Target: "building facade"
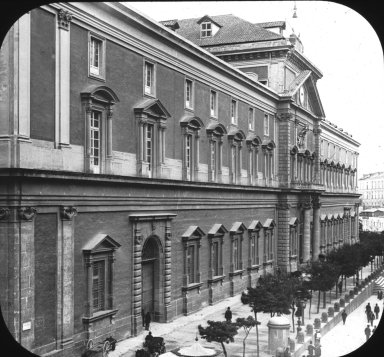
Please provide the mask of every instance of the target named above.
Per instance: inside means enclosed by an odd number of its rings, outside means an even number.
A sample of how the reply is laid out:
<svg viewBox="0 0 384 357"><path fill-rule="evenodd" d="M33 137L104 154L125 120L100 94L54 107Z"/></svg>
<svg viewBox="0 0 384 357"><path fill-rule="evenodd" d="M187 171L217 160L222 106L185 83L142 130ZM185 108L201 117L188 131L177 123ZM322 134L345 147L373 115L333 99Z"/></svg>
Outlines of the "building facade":
<svg viewBox="0 0 384 357"><path fill-rule="evenodd" d="M361 194L362 204L364 209L377 208L384 207L384 172L377 172L375 173L367 174L362 176L358 181L358 189Z"/></svg>
<svg viewBox="0 0 384 357"><path fill-rule="evenodd" d="M88 338L98 340L110 335L120 339L138 334L142 329L142 314L150 311L153 321L165 323L180 315L186 315L240 292L264 274L275 270L296 271L300 265L335 247L358 241L357 142L348 134L326 120L316 85L322 74L302 53L302 44L294 34L289 38L283 37L284 22L255 24L230 16L214 17L158 23L118 3L63 3L43 6L27 13L14 24L1 46L0 157L0 265L0 300L3 317L11 333L22 346L40 355L71 356L80 355Z"/></svg>

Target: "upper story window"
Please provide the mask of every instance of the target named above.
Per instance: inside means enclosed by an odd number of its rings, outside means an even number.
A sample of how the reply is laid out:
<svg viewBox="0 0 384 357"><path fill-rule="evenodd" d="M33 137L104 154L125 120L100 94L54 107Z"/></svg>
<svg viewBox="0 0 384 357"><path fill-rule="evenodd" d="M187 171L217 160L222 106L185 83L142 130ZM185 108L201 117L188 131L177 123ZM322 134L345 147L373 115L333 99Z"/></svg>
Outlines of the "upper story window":
<svg viewBox="0 0 384 357"><path fill-rule="evenodd" d="M155 65L152 63L145 61L144 68L144 93L150 95L155 95Z"/></svg>
<svg viewBox="0 0 384 357"><path fill-rule="evenodd" d="M255 126L254 119L254 110L253 108L249 108L248 115L248 124L249 130L254 130Z"/></svg>
<svg viewBox="0 0 384 357"><path fill-rule="evenodd" d="M237 114L238 116L237 109L237 102L236 100L232 100L231 103L231 124L236 124L236 126L238 121Z"/></svg>
<svg viewBox="0 0 384 357"><path fill-rule="evenodd" d="M89 36L89 75L102 79L105 79L105 40L101 38L91 34Z"/></svg>
<svg viewBox="0 0 384 357"><path fill-rule="evenodd" d="M201 23L201 37L203 38L208 37L212 37L212 23L208 22L205 22Z"/></svg>
<svg viewBox="0 0 384 357"><path fill-rule="evenodd" d="M113 112L112 107L119 100L116 95L111 89L104 86L100 86L88 91L81 92L81 95L85 111L85 122L87 137L86 143L85 170L92 173L110 173L111 169L112 147L112 116Z"/></svg>
<svg viewBox="0 0 384 357"><path fill-rule="evenodd" d="M223 136L228 133L225 128L222 124L217 123L213 123L207 127L207 133L209 144L208 155L208 180L212 182L221 182L222 164L222 150Z"/></svg>
<svg viewBox="0 0 384 357"><path fill-rule="evenodd" d="M269 136L269 116L270 115L266 114L264 116L264 134L265 136Z"/></svg>
<svg viewBox="0 0 384 357"><path fill-rule="evenodd" d="M186 79L185 84L185 107L191 109L192 109L194 105L193 106L194 95L193 90L194 88L192 80Z"/></svg>
<svg viewBox="0 0 384 357"><path fill-rule="evenodd" d="M218 113L217 106L217 92L211 90L210 95L210 116L213 117L217 118L217 111Z"/></svg>

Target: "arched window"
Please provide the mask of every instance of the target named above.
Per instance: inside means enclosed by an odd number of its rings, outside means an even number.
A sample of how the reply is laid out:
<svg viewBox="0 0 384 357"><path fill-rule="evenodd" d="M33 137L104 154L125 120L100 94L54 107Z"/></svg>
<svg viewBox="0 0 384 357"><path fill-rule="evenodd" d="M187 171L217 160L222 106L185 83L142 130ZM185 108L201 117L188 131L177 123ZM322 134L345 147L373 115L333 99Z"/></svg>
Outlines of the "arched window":
<svg viewBox="0 0 384 357"><path fill-rule="evenodd" d="M272 180L274 176L274 150L276 146L273 140L264 140L262 143L262 148L264 155L264 172L265 184L268 185Z"/></svg>
<svg viewBox="0 0 384 357"><path fill-rule="evenodd" d="M209 124L206 130L208 138L209 143L208 158L208 181L213 182L221 182L222 166L222 152L223 136L228 133L225 128L221 123L214 122Z"/></svg>
<svg viewBox="0 0 384 357"><path fill-rule="evenodd" d="M259 155L259 149L261 145L261 139L257 136L253 134L249 134L246 139L246 142L248 150L248 166L247 170L248 182L249 185L256 185L258 182L259 160L258 153Z"/></svg>
<svg viewBox="0 0 384 357"><path fill-rule="evenodd" d="M233 129L228 133L229 149L229 169L230 183L237 184L241 183L242 158L241 154L242 152L242 143L245 138L243 131L237 129Z"/></svg>
<svg viewBox="0 0 384 357"><path fill-rule="evenodd" d="M112 107L119 100L115 93L109 88L105 86L91 85L81 92L81 96L86 123L86 136L85 163L85 171L93 173L111 173L112 149L112 116L113 112Z"/></svg>
<svg viewBox="0 0 384 357"><path fill-rule="evenodd" d="M182 133L182 176L183 180L188 180L192 181L197 179L199 167L199 133L200 129L204 126L200 118L188 115L187 115L182 118L180 122Z"/></svg>

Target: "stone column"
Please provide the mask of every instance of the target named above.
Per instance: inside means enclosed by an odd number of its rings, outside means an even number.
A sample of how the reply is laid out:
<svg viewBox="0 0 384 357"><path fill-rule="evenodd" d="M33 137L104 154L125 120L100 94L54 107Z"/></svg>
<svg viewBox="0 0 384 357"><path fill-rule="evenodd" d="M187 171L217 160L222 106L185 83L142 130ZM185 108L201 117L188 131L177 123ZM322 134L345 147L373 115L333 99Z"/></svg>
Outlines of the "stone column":
<svg viewBox="0 0 384 357"><path fill-rule="evenodd" d="M288 187L293 179L291 176L291 162L290 157L291 141L292 119L292 115L287 109L283 109L285 110L277 114L275 124L278 124L279 128L279 140L278 161L278 166L279 180L280 184L284 187Z"/></svg>
<svg viewBox="0 0 384 357"><path fill-rule="evenodd" d="M288 203L287 198L282 202L277 205L278 229L277 238L278 236L277 247L277 263L281 271L288 272L289 270L289 232L290 226L289 228L290 212L290 204Z"/></svg>
<svg viewBox="0 0 384 357"><path fill-rule="evenodd" d="M304 212L304 222L303 243L303 261L304 263L310 260L310 241L311 237L310 226L310 215L312 207L311 203L310 202L306 202L302 205Z"/></svg>
<svg viewBox="0 0 384 357"><path fill-rule="evenodd" d="M73 346L74 322L74 230L73 219L77 214L77 209L74 207L61 207L60 215L61 221L61 231L58 235L57 254L57 349L67 349Z"/></svg>
<svg viewBox="0 0 384 357"><path fill-rule="evenodd" d="M359 242L359 209L360 203L355 203L355 243Z"/></svg>
<svg viewBox="0 0 384 357"><path fill-rule="evenodd" d="M133 308L132 314L133 318L132 325L132 335L137 336L142 329L143 324L142 321L142 316L141 312L142 308L142 295L142 243L143 237L142 239L141 231L136 222L135 221L134 228L134 235L133 258Z"/></svg>
<svg viewBox="0 0 384 357"><path fill-rule="evenodd" d="M320 198L316 195L313 199L313 244L312 257L313 261L319 260L318 259L318 257L320 253L320 206L321 208Z"/></svg>
<svg viewBox="0 0 384 357"><path fill-rule="evenodd" d="M170 222L168 219L165 223L165 257L164 280L164 316L165 322L169 322L172 318L171 313L171 242L171 229Z"/></svg>
<svg viewBox="0 0 384 357"><path fill-rule="evenodd" d="M314 135L315 152L314 159L314 163L313 161L314 167L313 178L310 179L313 179L313 184L320 184L321 178L320 179L321 173L320 163L321 149L321 134L322 130L319 128L320 124L320 121L316 121L314 125L313 133Z"/></svg>

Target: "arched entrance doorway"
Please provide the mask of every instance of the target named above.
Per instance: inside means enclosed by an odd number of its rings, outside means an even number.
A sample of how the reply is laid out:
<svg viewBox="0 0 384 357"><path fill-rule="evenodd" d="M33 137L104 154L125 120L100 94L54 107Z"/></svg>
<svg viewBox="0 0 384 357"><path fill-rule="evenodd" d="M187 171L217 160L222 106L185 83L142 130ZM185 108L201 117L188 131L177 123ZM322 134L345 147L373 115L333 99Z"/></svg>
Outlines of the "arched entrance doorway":
<svg viewBox="0 0 384 357"><path fill-rule="evenodd" d="M161 245L159 238L156 236L151 236L146 241L142 250L142 298L141 300L142 304L143 316L148 312L150 312L152 317L152 321L158 321L160 313L159 310L161 283L160 259Z"/></svg>

